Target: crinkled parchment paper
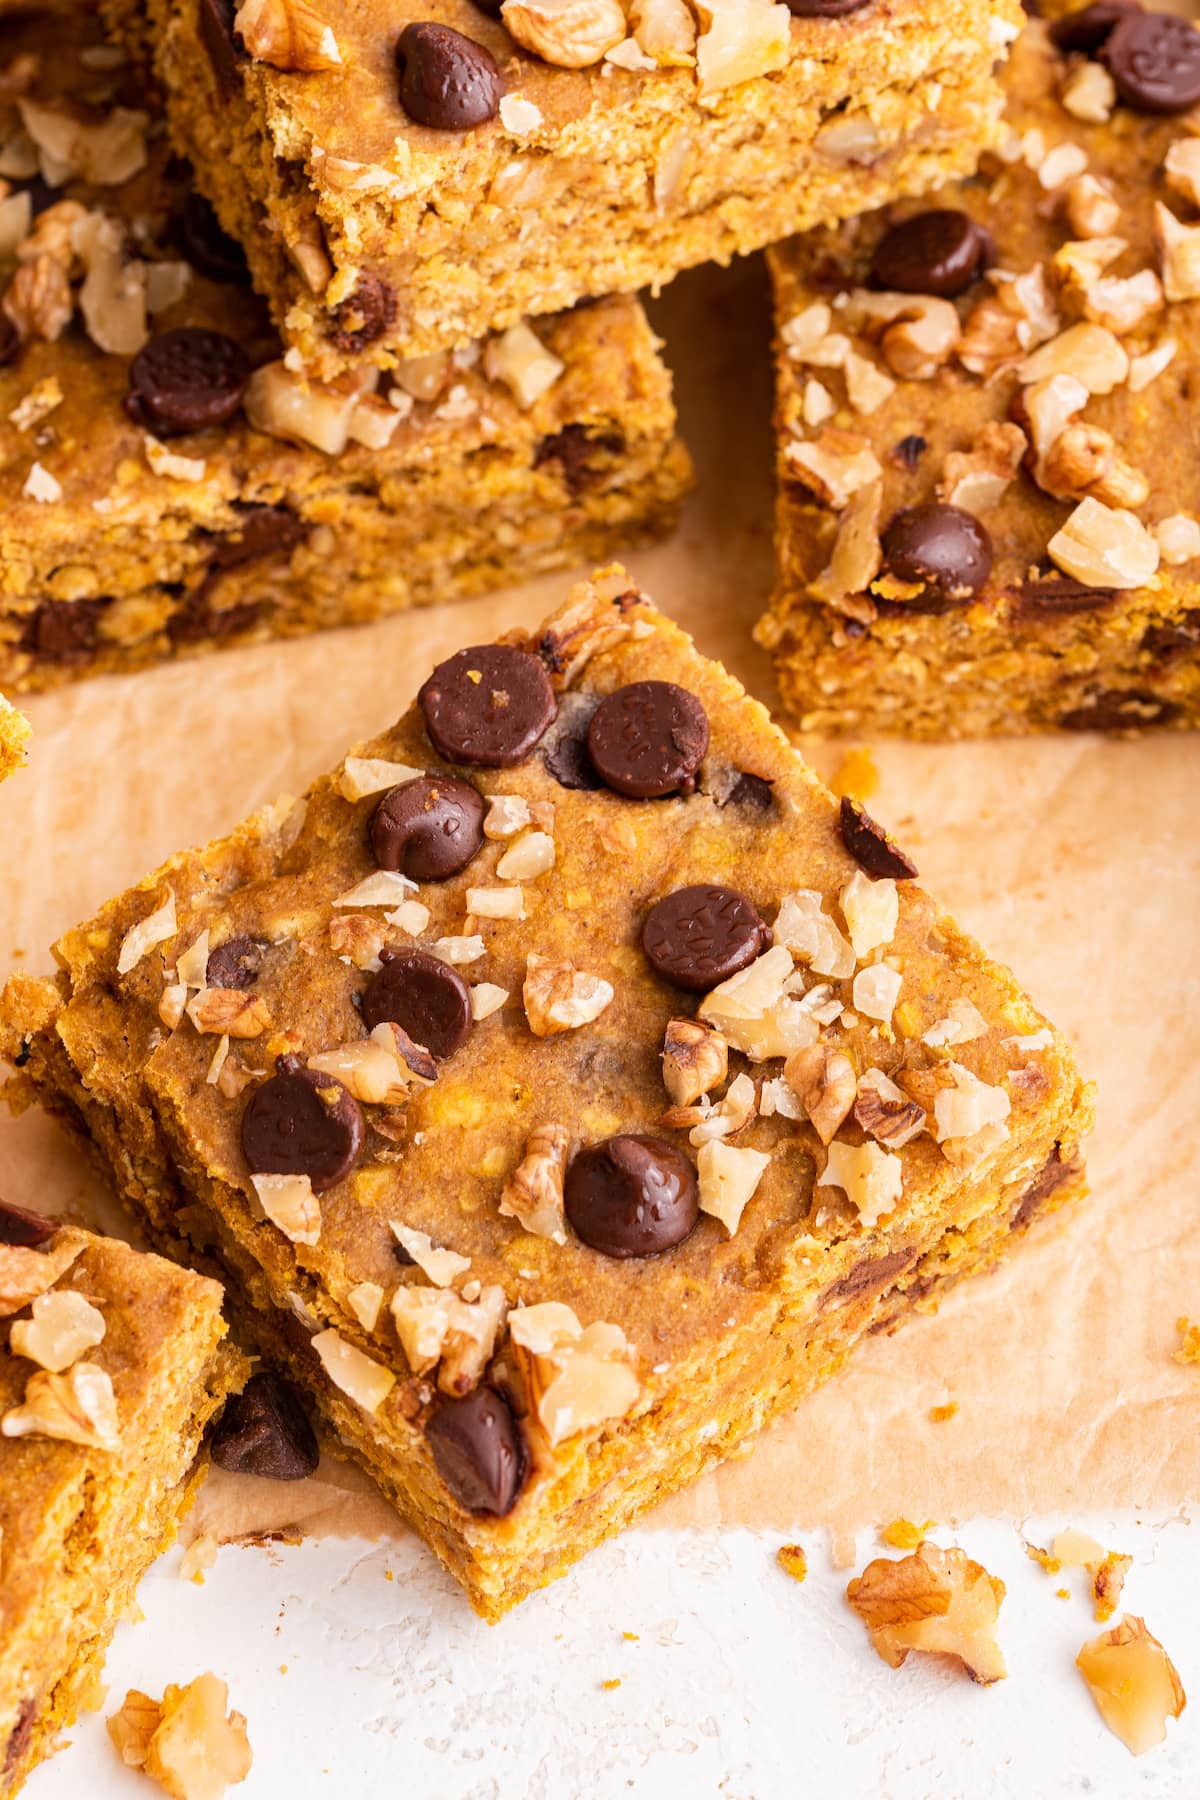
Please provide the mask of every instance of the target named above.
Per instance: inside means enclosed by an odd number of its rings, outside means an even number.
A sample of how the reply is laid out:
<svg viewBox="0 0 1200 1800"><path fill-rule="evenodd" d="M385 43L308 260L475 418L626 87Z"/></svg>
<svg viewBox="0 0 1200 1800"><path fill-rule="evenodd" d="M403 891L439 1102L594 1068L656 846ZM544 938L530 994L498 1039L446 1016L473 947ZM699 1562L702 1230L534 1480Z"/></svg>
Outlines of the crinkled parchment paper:
<svg viewBox="0 0 1200 1800"><path fill-rule="evenodd" d="M1173 1362L1178 1314L1200 1315L1200 1198L1193 1152L1200 1119L1200 839L1200 739L1183 735L1122 744L1083 738L938 748L874 745L882 785L871 805L916 857L924 879L994 953L1009 960L1040 1006L1066 1029L1100 1088L1099 1124L1090 1154L1093 1199L1059 1223L1048 1223L997 1274L959 1287L939 1312L864 1345L853 1366L739 1460L663 1507L656 1522L848 1529L904 1514L920 1519L1181 1505L1200 1496L1200 1370ZM195 660L131 679L100 680L29 704L36 733L30 767L0 791L0 969L45 967L51 938L180 846L215 835L264 800L299 787L401 710L421 673L450 649L540 617L566 588L553 576L515 594L302 642ZM771 582L768 325L760 270L745 268L685 278L655 311L678 376L683 421L705 480L674 543L630 559L647 589L762 696L772 693L767 661L748 638ZM295 1487L217 1477L194 1518L223 1537L286 1527L372 1534L396 1528L385 1506L351 1467L327 1460L318 1479ZM119 1219L77 1150L46 1120L0 1118L0 1192L34 1206ZM818 744L809 750L827 776L839 766L841 748ZM935 1424L929 1410L953 1403L954 1416Z"/></svg>

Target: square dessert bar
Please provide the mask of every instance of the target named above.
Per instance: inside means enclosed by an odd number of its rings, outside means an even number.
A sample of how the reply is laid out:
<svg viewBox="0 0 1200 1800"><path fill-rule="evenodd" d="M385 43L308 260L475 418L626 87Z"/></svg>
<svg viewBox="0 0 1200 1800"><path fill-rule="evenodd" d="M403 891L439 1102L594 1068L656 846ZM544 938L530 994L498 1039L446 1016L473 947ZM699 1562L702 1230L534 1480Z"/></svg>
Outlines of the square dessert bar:
<svg viewBox="0 0 1200 1800"><path fill-rule="evenodd" d="M789 0L632 0L441 0L385 6L338 0L149 0L151 28L174 136L227 230L242 243L279 329L313 372L428 353L593 296L660 286L684 267L732 255L966 172L994 133L998 102L992 67L1019 29L1015 0Z"/></svg>
<svg viewBox="0 0 1200 1800"><path fill-rule="evenodd" d="M613 568L578 586L539 632L462 650L431 672L411 710L296 803L266 810L208 848L178 856L58 943L56 980L14 977L2 1001L15 1104L37 1100L75 1122L158 1245L223 1270L258 1336L490 1619L561 1571L589 1547L722 1458L839 1366L865 1332L888 1329L1001 1252L1039 1213L1083 1191L1079 1146L1091 1105L1064 1040L915 882L912 862L850 801L839 807L755 702Z"/></svg>
<svg viewBox="0 0 1200 1800"><path fill-rule="evenodd" d="M757 635L774 651L783 700L805 729L889 731L925 737L1063 730L1193 727L1200 723L1200 461L1195 452L1194 395L1200 372L1200 33L1187 20L1105 2L1052 23L1031 22L1006 68L1007 137L974 180L772 252L778 328L778 587Z"/></svg>
<svg viewBox="0 0 1200 1800"><path fill-rule="evenodd" d="M0 1534L0 1795L11 1796L81 1710L98 1705L104 1653L146 1567L172 1540L206 1467L201 1445L206 1425L245 1376L244 1358L225 1343L218 1284L122 1244L0 1201Z"/></svg>
<svg viewBox="0 0 1200 1800"><path fill-rule="evenodd" d="M144 84L102 40L96 22L81 8L54 20L39 12L0 25L0 126L27 170L0 206L0 688L15 692L217 646L309 631L464 595L600 555L670 528L691 472L676 435L670 379L640 305L622 298L511 330L477 345L396 368L385 382L372 370L333 386L306 383L285 362L239 256L168 152L163 126L144 110Z"/></svg>

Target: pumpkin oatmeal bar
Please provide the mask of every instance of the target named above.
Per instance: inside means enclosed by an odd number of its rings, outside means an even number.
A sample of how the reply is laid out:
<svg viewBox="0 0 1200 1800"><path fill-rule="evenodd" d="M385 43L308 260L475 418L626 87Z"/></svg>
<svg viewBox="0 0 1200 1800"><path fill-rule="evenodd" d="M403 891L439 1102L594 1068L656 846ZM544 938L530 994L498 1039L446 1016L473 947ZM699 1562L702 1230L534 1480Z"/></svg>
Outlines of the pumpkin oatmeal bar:
<svg viewBox="0 0 1200 1800"><path fill-rule="evenodd" d="M990 1263L1042 1212L1080 1193L1090 1095L1060 1034L915 883L912 861L850 800L839 807L755 702L613 567L577 587L539 632L460 651L431 672L409 712L296 803L266 810L208 849L181 854L59 942L57 979L13 978L1 1002L14 1105L38 1100L77 1125L158 1245L223 1270L264 1350L297 1382L489 1619L559 1573L589 1547L722 1458L838 1368L865 1332L889 1330L963 1274Z"/></svg>
<svg viewBox="0 0 1200 1800"><path fill-rule="evenodd" d="M0 1201L0 1506L0 1795L13 1795L37 1763L50 1754L79 1711L99 1705L101 1669L114 1628L132 1604L137 1583L149 1564L172 1540L205 1469L202 1441L206 1426L244 1377L244 1359L223 1341L222 1292L216 1283L125 1245Z"/></svg>
<svg viewBox="0 0 1200 1800"><path fill-rule="evenodd" d="M999 99L992 68L1019 30L1017 0L695 0L429 0L386 7L345 0L148 0L156 62L175 139L227 229L242 244L283 337L317 374L429 353L594 296L660 286L685 267L739 253L968 171L994 133Z"/></svg>
<svg viewBox="0 0 1200 1800"><path fill-rule="evenodd" d="M0 215L0 688L19 693L81 675L139 667L167 656L310 631L485 590L665 532L673 523L691 472L676 435L669 374L638 302L620 298L511 330L456 352L323 386L304 382L286 363L240 257L168 153L163 124L145 111L144 86L81 10L59 20L35 12L0 25L0 128L11 176Z"/></svg>
<svg viewBox="0 0 1200 1800"><path fill-rule="evenodd" d="M757 635L774 652L784 703L807 730L892 731L923 737L1091 729L1124 731L1200 724L1200 470L1194 448L1194 392L1200 371L1200 31L1183 19L1106 1L1052 23L1031 22L1006 68L1007 137L974 180L772 252L778 327L778 588Z"/></svg>

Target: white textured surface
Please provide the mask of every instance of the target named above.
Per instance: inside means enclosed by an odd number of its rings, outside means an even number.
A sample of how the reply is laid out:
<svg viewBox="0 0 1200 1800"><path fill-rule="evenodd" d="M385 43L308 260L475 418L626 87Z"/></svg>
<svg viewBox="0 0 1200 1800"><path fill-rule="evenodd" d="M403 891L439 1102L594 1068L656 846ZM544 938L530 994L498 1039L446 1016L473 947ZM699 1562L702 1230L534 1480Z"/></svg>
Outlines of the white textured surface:
<svg viewBox="0 0 1200 1800"><path fill-rule="evenodd" d="M233 1702L247 1714L256 1763L236 1800L338 1800L367 1792L432 1800L606 1800L620 1796L721 1796L723 1800L1053 1800L1080 1794L1095 1800L1194 1800L1200 1792L1200 1728L1192 1711L1170 1727L1166 1744L1136 1762L1105 1729L1073 1664L1079 1645L1096 1632L1081 1570L1050 1577L1028 1560L1013 1526L980 1521L952 1536L1009 1585L1000 1621L1010 1678L986 1691L934 1661L913 1656L899 1673L881 1664L843 1598L849 1571L833 1571L818 1537L808 1540L809 1579L799 1586L775 1565L779 1534L636 1532L608 1545L493 1629L479 1622L418 1543L313 1542L294 1548L224 1548L202 1587L179 1579L177 1552L158 1565L140 1592L146 1622L120 1628L108 1660L109 1711L132 1684L154 1692L210 1667L230 1682ZM1135 1557L1124 1599L1161 1639L1200 1704L1200 1527L1183 1520L1140 1522L1128 1517L1027 1522L1026 1535L1042 1545L1068 1523ZM29 1800L145 1800L159 1790L118 1765L99 1717L77 1726L71 1747L30 1781ZM856 1567L883 1550L862 1537Z"/></svg>

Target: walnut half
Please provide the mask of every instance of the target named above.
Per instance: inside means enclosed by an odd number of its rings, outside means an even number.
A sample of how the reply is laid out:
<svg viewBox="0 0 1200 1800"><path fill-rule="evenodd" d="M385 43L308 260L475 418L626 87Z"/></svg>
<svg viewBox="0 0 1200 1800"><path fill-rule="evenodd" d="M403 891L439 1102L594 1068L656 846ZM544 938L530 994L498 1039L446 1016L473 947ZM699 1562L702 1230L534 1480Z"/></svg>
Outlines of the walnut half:
<svg viewBox="0 0 1200 1800"><path fill-rule="evenodd" d="M946 1551L927 1540L912 1554L898 1560L876 1559L847 1588L847 1600L868 1628L875 1651L893 1668L901 1667L911 1650L956 1656L973 1681L985 1685L1005 1677L1007 1668L995 1634L1000 1609L1006 1586L956 1547Z"/></svg>

